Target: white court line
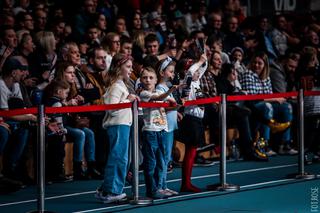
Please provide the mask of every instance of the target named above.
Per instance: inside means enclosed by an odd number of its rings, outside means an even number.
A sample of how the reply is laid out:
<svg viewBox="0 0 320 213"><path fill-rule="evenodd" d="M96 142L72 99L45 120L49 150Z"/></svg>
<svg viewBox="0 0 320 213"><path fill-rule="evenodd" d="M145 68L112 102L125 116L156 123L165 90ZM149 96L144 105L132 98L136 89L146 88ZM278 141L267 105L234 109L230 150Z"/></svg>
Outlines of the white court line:
<svg viewBox="0 0 320 213"><path fill-rule="evenodd" d="M284 168L289 167L297 166L299 164L287 164L289 165L274 166L270 167L266 167L254 169L242 170L232 172L228 172L227 175L232 175L246 173L261 171L267 170ZM94 191L89 191L85 192L75 193L70 194L55 196L45 198L45 200L49 200L62 198L75 196L89 194L96 192ZM0 204L0 207L14 205L22 204L27 203L34 202L38 201L35 199L31 199L33 200L28 200L15 202ZM190 179L201 179L205 178L214 177L221 175L218 173L217 174L207 175L205 175L193 177ZM181 178L177 179L174 179L166 181L168 182L168 183L181 181ZM141 187L145 186L145 184L139 184L139 187ZM126 186L125 189L131 188L131 186Z"/></svg>
<svg viewBox="0 0 320 213"><path fill-rule="evenodd" d="M179 200L182 198L192 197L202 195L204 195L216 193L216 191L205 191L207 192L202 192L194 194L180 195L164 199L154 200L154 203L158 203L162 201L160 200ZM254 184L240 186L240 190L242 188L246 188L260 186L276 183L287 182L295 180L297 180L292 178L293 179L282 179L274 181L263 182ZM108 210L113 209L117 207L124 207L133 206L129 204L124 204L126 205L121 205L109 207L101 208L97 209L93 209L81 211L73 212L74 213L86 213L99 211L104 210Z"/></svg>

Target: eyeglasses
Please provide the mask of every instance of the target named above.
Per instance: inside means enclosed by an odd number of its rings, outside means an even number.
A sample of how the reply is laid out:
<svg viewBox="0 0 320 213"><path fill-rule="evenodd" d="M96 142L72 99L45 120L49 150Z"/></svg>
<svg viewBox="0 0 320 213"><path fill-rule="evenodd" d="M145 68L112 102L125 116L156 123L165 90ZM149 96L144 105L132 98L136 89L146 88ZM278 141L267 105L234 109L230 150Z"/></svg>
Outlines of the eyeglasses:
<svg viewBox="0 0 320 213"><path fill-rule="evenodd" d="M111 42L115 43L120 44L120 41L118 40L116 40Z"/></svg>

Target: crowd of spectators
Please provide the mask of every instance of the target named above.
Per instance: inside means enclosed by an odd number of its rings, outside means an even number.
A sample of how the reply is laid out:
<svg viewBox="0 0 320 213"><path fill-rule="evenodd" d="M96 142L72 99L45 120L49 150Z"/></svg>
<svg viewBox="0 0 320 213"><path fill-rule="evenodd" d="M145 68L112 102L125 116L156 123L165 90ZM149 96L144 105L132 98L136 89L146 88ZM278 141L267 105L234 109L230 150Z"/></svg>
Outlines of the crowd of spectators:
<svg viewBox="0 0 320 213"><path fill-rule="evenodd" d="M174 68L170 81L166 80L158 83L166 90L176 85L181 85L170 96L178 105L188 100L218 96L223 93L228 95L265 94L295 91L301 88L308 90L320 90L320 71L319 62L320 40L320 20L311 13L301 14L282 13L273 16L261 15L249 18L245 13L240 0L206 1L159 0L155 1L144 0L138 1L86 0L76 1L72 8L59 1L49 3L43 0L3 0L0 9L0 110L32 107L41 104L58 107L104 104L104 97L107 91L108 73L115 55L122 54L133 58L132 72L126 86L130 94L139 95L144 89L139 76L146 68L155 70L159 81L166 67L158 66L168 60ZM108 151L108 137L103 125L105 112L50 115L46 120L46 138L47 166L46 177L48 182L97 179L102 179ZM228 128L236 128L239 132L238 145L244 160L266 160L271 156L278 154L296 154L295 127L297 102L295 98L273 98L266 100L228 104L227 111L228 115L227 124ZM1 180L4 184L2 192L15 190L36 181L30 175L26 163L28 159L33 158L35 163L36 133L37 116L30 114L0 118L0 154L2 161ZM191 176L190 158L200 160L206 163L208 159L199 159L195 156L197 148L205 145L203 130L196 131L199 136L186 137L189 122L196 128L208 128L210 133L210 144L218 144L218 103L192 108L179 108L175 117L179 124L168 131L178 139L187 144L183 175ZM320 100L319 96L305 97L306 142L306 151L312 154L308 162L319 160ZM65 143L73 143L73 177L66 176L64 171ZM190 180L186 179L182 191L200 191L196 187L190 189ZM170 167L171 156L166 153L165 160L166 166ZM192 65L200 64L199 71L191 69ZM200 139L196 143L190 141L190 137Z"/></svg>

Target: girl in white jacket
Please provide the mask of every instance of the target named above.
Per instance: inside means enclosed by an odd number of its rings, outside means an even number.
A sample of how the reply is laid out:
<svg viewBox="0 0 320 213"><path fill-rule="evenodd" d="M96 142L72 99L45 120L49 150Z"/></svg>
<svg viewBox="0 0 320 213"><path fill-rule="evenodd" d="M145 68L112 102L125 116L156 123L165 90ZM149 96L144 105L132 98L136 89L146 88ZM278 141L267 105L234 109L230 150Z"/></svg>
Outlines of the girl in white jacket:
<svg viewBox="0 0 320 213"><path fill-rule="evenodd" d="M196 151L197 147L201 140L204 140L204 129L203 125L202 120L204 116L204 107L193 105L185 107L184 113L185 115L182 121L181 126L182 142L185 143L185 154L182 167L182 183L180 191L183 192L200 192L201 190L197 187L191 184L191 179L192 169L194 161L196 155ZM189 80L185 80L187 84L187 88L188 92L185 92L186 97L183 98L186 100L194 100L198 99L202 97L202 92L200 86L200 79L206 71L208 65L207 60L206 54L202 54L199 61L191 66L188 70L186 77L186 79L191 78L191 84L189 85Z"/></svg>
<svg viewBox="0 0 320 213"><path fill-rule="evenodd" d="M96 193L96 197L105 203L112 203L123 199L127 196L123 191L125 183L125 179L127 172L128 156L128 152L130 131L130 127L132 123L132 113L130 108L123 109L120 109L107 111L103 121L103 127L106 129L109 141L109 152L105 172L104 180L101 186ZM132 71L132 58L121 54L116 54L112 60L106 83L107 89L106 93L104 95L104 104L116 104L134 101L137 97L129 92L126 84Z"/></svg>

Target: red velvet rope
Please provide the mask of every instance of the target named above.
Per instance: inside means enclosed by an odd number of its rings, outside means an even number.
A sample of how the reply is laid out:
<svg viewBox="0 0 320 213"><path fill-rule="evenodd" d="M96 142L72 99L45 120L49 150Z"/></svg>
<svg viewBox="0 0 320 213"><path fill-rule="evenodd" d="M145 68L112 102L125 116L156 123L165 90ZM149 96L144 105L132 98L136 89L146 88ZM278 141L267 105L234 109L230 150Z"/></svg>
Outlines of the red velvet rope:
<svg viewBox="0 0 320 213"><path fill-rule="evenodd" d="M120 109L127 108L131 108L132 103L121 103L119 104L98 105L82 106L78 106L56 107L45 107L45 114L66 113L87 112L100 111ZM295 97L298 95L298 92L290 92L286 93L263 94L259 95L247 95L227 96L227 101L239 101L256 100L260 100L272 98L278 98L282 97L286 98ZM39 110L35 107L32 108L8 110L4 111L0 111L0 117L10 117L15 115L28 114L36 114ZM199 99L198 100L186 101L182 106L200 105L212 103L216 103L221 101L221 96L216 96L218 97ZM145 108L170 107L174 106L169 103L145 102L140 102L138 107ZM320 95L320 91L305 91L303 96L316 96Z"/></svg>

